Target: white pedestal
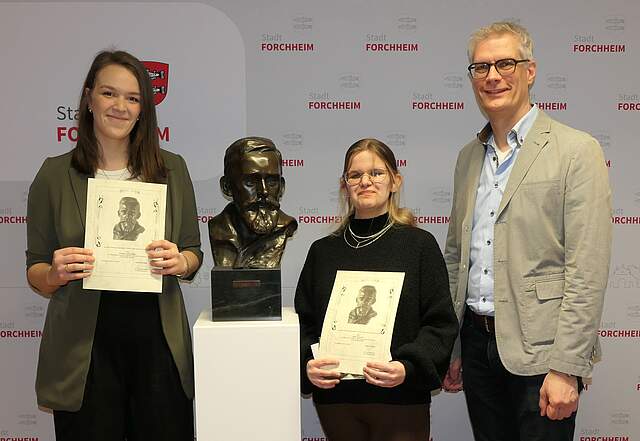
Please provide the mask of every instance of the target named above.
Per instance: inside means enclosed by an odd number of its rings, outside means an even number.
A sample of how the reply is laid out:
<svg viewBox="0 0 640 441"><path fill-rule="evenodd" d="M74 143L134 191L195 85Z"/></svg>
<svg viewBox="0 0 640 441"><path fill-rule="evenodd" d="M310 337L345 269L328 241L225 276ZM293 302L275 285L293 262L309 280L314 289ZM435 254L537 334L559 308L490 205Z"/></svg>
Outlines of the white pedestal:
<svg viewBox="0 0 640 441"><path fill-rule="evenodd" d="M196 431L198 441L243 441L257 439L264 441L301 441L299 354L299 331L298 318L292 308L283 308L282 321L211 322L211 309L202 311L193 329L195 372Z"/></svg>

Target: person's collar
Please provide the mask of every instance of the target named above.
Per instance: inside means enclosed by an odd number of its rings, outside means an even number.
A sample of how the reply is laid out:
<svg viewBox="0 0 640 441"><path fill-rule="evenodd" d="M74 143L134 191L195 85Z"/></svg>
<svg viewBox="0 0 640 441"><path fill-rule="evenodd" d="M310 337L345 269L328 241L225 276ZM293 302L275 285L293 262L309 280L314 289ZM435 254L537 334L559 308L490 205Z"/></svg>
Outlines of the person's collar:
<svg viewBox="0 0 640 441"><path fill-rule="evenodd" d="M477 138L481 144L486 146L489 140L489 139L492 135L492 130L491 126L489 122L487 122L483 128L476 134Z"/></svg>
<svg viewBox="0 0 640 441"><path fill-rule="evenodd" d="M380 215L379 215L372 218L356 219L354 214L350 217L350 225L354 234L365 236L377 233L381 230L388 224L389 220L389 216L388 212L386 212Z"/></svg>
<svg viewBox="0 0 640 441"><path fill-rule="evenodd" d="M520 147L521 147L525 140L527 135L534 123L539 113L537 105L533 104L531 108L514 126L511 130L509 136L515 136L515 139Z"/></svg>
<svg viewBox="0 0 640 441"><path fill-rule="evenodd" d="M538 115L539 110L536 104L533 104L529 111L516 123L510 131L508 136L512 136L515 135L519 146L521 146L529 131L533 125ZM493 134L492 128L490 123L488 121L481 131L477 133L477 139L485 146L488 144Z"/></svg>

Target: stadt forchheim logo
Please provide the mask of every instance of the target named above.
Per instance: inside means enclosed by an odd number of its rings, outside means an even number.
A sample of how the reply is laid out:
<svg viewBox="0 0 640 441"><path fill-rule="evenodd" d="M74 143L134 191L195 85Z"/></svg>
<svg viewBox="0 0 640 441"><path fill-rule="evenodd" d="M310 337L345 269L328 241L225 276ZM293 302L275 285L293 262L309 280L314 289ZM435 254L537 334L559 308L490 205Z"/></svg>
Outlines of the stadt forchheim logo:
<svg viewBox="0 0 640 441"><path fill-rule="evenodd" d="M628 93L618 93L617 98L617 111L640 111L640 96L637 92L633 93Z"/></svg>
<svg viewBox="0 0 640 441"><path fill-rule="evenodd" d="M325 110L334 111L353 110L357 111L361 110L361 101L352 97L354 89L349 89L348 93L346 89L342 89L344 96L334 98L327 90L320 91L308 92L307 110Z"/></svg>
<svg viewBox="0 0 640 441"><path fill-rule="evenodd" d="M197 219L199 223L205 224L214 217L215 217L216 213L220 213L222 211L217 208L213 207L209 207L197 206Z"/></svg>
<svg viewBox="0 0 640 441"><path fill-rule="evenodd" d="M430 92L415 91L411 94L410 101L411 110L442 111L463 111L465 103L454 93L452 97L446 98L438 97ZM454 84L450 82L447 84Z"/></svg>
<svg viewBox="0 0 640 441"><path fill-rule="evenodd" d="M363 48L365 52L372 53L388 53L417 52L421 51L422 42L415 40L413 33L417 28L418 19L413 16L401 16L396 18L395 27L401 32L394 32L390 27L391 35L381 31L371 32L366 34ZM389 23L390 26L394 26L394 23Z"/></svg>
<svg viewBox="0 0 640 441"><path fill-rule="evenodd" d="M626 46L624 38L625 22L625 18L620 15L608 15L601 18L600 28L591 29L596 33L587 33L575 34L571 42L572 46L572 52L587 53L626 53Z"/></svg>
<svg viewBox="0 0 640 441"><path fill-rule="evenodd" d="M154 98L154 103L156 106L162 102L166 97L168 90L169 64L153 61L142 61L143 64L147 70L151 81Z"/></svg>
<svg viewBox="0 0 640 441"><path fill-rule="evenodd" d="M318 207L307 207L299 206L297 212L296 217L298 224L337 224L341 222L342 218L340 215L333 213L322 212ZM329 195L329 200L333 201L334 197L337 204L338 190L332 190Z"/></svg>

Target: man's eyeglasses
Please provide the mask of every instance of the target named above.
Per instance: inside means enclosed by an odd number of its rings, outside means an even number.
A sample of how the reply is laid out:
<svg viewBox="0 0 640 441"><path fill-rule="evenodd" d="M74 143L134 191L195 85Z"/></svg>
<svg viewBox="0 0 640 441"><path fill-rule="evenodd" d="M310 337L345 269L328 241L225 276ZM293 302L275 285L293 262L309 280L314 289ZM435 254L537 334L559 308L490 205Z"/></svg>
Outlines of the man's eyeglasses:
<svg viewBox="0 0 640 441"><path fill-rule="evenodd" d="M348 185L353 186L360 184L364 176L367 175L369 179L372 183L379 183L383 182L388 174L386 170L382 169L374 169L367 172L353 171L348 172L343 175L343 179Z"/></svg>
<svg viewBox="0 0 640 441"><path fill-rule="evenodd" d="M468 71L473 79L483 79L487 77L492 66L494 66L497 72L501 75L507 75L511 74L515 71L517 64L531 61L528 59L517 60L512 58L499 59L493 63L480 62L478 63L473 63L468 66Z"/></svg>

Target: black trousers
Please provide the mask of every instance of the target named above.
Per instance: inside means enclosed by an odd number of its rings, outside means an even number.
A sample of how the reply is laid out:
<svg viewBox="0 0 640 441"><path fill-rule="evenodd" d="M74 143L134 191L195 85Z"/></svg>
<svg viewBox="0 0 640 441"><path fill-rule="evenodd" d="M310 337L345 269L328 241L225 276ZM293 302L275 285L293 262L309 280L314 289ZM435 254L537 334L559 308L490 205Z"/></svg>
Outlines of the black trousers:
<svg viewBox="0 0 640 441"><path fill-rule="evenodd" d="M324 432L329 441L428 441L430 430L429 404L409 405L374 404L316 404L316 409Z"/></svg>
<svg viewBox="0 0 640 441"><path fill-rule="evenodd" d="M93 345L91 362L81 409L77 412L54 411L56 441L139 441L143 440L178 441L188 441L194 438L192 401L184 394L178 372L162 331L157 295L146 293L103 293Z"/></svg>
<svg viewBox="0 0 640 441"><path fill-rule="evenodd" d="M520 376L512 374L503 366L498 353L495 334L488 332L472 322L467 313L461 331L463 382L466 400L475 440L480 441L573 441L576 412L571 417L561 420L553 420L540 416L539 401L539 394L545 375L527 376ZM579 390L583 385L579 380Z"/></svg>

